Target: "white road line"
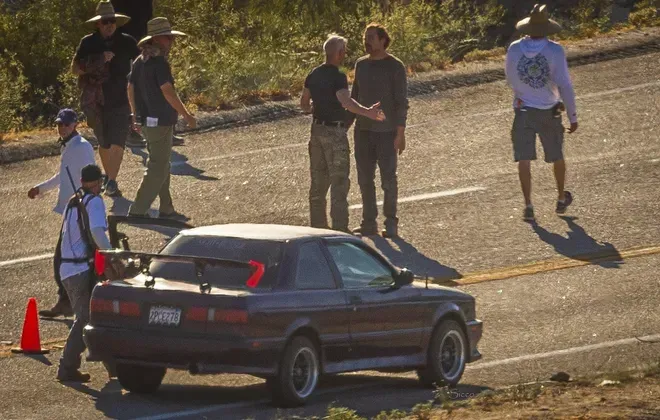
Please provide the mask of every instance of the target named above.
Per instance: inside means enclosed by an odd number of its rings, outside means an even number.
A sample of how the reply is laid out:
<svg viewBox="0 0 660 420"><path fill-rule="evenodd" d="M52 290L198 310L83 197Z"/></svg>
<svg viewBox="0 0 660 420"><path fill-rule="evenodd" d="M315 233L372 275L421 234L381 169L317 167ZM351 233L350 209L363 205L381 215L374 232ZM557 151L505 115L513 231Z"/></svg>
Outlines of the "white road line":
<svg viewBox="0 0 660 420"><path fill-rule="evenodd" d="M571 348L549 352L526 355L512 358L493 361L467 366L466 370L477 370L522 362L572 354L588 351L633 344L637 343L644 344L639 341L655 341L660 340L660 334L656 334L643 337L636 337ZM192 416L219 410L229 410L253 406L259 404L267 403L271 400L265 399L260 400L242 402L227 404L220 404L199 408L137 418L133 420L163 420L186 416ZM371 383L367 384L355 385L325 389L316 393L316 395L335 394L347 391L361 389L376 386L378 384Z"/></svg>
<svg viewBox="0 0 660 420"><path fill-rule="evenodd" d="M481 363L473 365L468 365L466 369L473 370L477 370L528 361L536 360L558 356L562 356L589 351L638 343L645 344L640 341L656 341L660 340L660 334L656 334L642 337L636 337L588 345L541 353L533 354Z"/></svg>
<svg viewBox="0 0 660 420"><path fill-rule="evenodd" d="M415 195L398 199L398 203L419 201L448 196L456 195L471 192L487 190L485 187L466 187L468 188L463 188L451 190ZM349 206L349 209L359 209L363 207L362 203ZM378 201L377 205L382 205L384 201Z"/></svg>
<svg viewBox="0 0 660 420"><path fill-rule="evenodd" d="M42 260L50 258L54 257L53 256L53 254L42 254L35 256L22 258L11 260L4 261L0 261L0 267L10 266L12 265Z"/></svg>

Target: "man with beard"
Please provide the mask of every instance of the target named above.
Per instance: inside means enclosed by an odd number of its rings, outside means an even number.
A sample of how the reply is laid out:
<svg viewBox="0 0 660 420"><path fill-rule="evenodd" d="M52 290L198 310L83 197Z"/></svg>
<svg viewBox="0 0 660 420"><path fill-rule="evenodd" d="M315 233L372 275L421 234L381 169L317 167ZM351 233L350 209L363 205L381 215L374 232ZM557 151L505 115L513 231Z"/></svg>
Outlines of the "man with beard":
<svg viewBox="0 0 660 420"><path fill-rule="evenodd" d="M79 85L82 91L81 100L82 108L99 142L99 155L108 179L104 192L110 196L121 196L117 182L117 178L123 158L126 140L128 134L130 113L126 91L127 76L130 71L131 61L140 54L135 38L117 31L117 27L125 24L130 20L128 16L116 13L110 1L100 1L96 10L97 15L86 21L95 25L97 30L81 40L71 65L71 72L79 77Z"/></svg>
<svg viewBox="0 0 660 420"><path fill-rule="evenodd" d="M404 64L397 58L387 52L391 39L385 27L379 24L373 23L367 26L364 35L365 48L368 55L358 59L355 65L355 77L351 95L358 103L365 104L379 103L386 117L385 121L377 121L358 115L354 131L355 152L358 180L363 202L363 215L360 227L353 230L356 235L366 236L378 234L377 219L378 212L374 179L377 164L380 170L384 199L383 211L385 218L385 228L382 233L384 237L398 237L397 201L398 197L397 158L405 149L405 131L408 107L407 90L407 73Z"/></svg>

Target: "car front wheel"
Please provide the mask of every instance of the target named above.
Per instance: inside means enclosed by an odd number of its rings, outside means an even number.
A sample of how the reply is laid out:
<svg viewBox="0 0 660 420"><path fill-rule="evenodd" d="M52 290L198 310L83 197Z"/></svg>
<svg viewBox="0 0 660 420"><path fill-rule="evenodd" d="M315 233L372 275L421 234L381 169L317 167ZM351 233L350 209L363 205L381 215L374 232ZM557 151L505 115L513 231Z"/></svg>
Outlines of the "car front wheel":
<svg viewBox="0 0 660 420"><path fill-rule="evenodd" d="M286 407L290 407L303 405L308 399L316 388L320 373L320 366L318 352L315 345L307 338L302 336L298 336L293 339L286 348L281 359L278 376L267 379L267 384L273 396L274 401L279 405Z"/></svg>
<svg viewBox="0 0 660 420"><path fill-rule="evenodd" d="M452 320L448 320L443 322L435 329L429 345L427 366L417 371L418 376L421 383L426 386L442 385L455 386L460 380L463 374L466 364L468 343L464 332L459 323Z"/></svg>
<svg viewBox="0 0 660 420"><path fill-rule="evenodd" d="M128 364L117 364L117 378L122 387L131 392L142 394L155 392L159 387L163 379L167 369L163 367L144 366Z"/></svg>

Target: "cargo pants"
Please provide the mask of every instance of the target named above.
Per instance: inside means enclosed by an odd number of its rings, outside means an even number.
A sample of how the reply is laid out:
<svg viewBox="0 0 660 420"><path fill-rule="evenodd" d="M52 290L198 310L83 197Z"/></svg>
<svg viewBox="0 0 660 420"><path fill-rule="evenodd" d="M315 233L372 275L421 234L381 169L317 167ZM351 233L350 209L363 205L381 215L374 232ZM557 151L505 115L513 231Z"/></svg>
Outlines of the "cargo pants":
<svg viewBox="0 0 660 420"><path fill-rule="evenodd" d="M146 138L149 155L144 176L138 189L135 200L129 210L129 214L142 216L146 215L156 197L160 199L159 209L160 213L167 214L174 212L174 209L170 192L170 178L173 126L165 126L149 127L143 126L142 129Z"/></svg>
<svg viewBox="0 0 660 420"><path fill-rule="evenodd" d="M309 193L310 213L310 223L312 227L323 228L328 228L326 196L329 188L331 189L331 208L330 213L332 221L332 229L341 231L348 232L348 203L347 198L350 187L350 150L346 128L312 124L309 146L311 185Z"/></svg>

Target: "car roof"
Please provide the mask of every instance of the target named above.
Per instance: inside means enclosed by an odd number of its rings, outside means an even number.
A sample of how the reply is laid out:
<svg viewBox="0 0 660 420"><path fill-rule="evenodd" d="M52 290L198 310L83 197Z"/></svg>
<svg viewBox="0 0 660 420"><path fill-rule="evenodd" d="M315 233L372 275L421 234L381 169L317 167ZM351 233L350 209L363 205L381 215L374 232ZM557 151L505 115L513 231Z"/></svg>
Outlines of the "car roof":
<svg viewBox="0 0 660 420"><path fill-rule="evenodd" d="M256 240L283 241L314 237L353 237L353 235L338 231L326 229L321 229L303 226L284 225L276 224L259 224L238 223L234 224L226 224L203 226L184 230L180 232L181 235L190 236L227 237Z"/></svg>

